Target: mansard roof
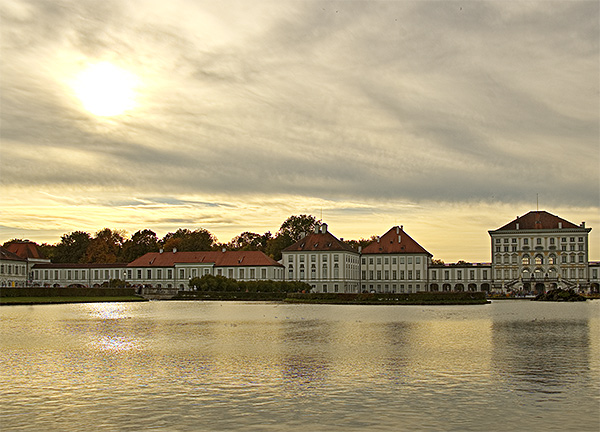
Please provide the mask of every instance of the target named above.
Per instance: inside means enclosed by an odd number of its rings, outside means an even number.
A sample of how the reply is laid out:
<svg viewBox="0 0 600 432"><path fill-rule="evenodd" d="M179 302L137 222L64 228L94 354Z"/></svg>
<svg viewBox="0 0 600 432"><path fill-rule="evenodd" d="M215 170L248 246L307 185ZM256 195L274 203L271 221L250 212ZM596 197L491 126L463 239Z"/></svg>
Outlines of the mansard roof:
<svg viewBox="0 0 600 432"><path fill-rule="evenodd" d="M177 264L214 264L215 267L248 266L283 266L260 251L209 251L187 252L175 251L177 252L154 252L148 253L128 264L127 267L171 267Z"/></svg>
<svg viewBox="0 0 600 432"><path fill-rule="evenodd" d="M329 232L327 230L327 226L324 224L318 228L318 232L312 232L292 245L286 248L281 252L322 252L326 251L339 252L349 252L358 253L355 249L337 238Z"/></svg>
<svg viewBox="0 0 600 432"><path fill-rule="evenodd" d="M586 229L583 225L579 226L557 216L545 211L532 211L522 216L518 217L512 221L498 229L494 232L502 231L519 230L535 230L542 229L546 230L567 229Z"/></svg>
<svg viewBox="0 0 600 432"><path fill-rule="evenodd" d="M393 227L377 240L373 241L362 250L362 254L426 254L432 257L432 255L407 234L404 232L403 227L396 226Z"/></svg>
<svg viewBox="0 0 600 432"><path fill-rule="evenodd" d="M24 259L47 259L40 250L37 244L29 241L14 241L7 245L6 249Z"/></svg>
<svg viewBox="0 0 600 432"><path fill-rule="evenodd" d="M5 248L1 246L0 247L0 259L4 260L17 261L26 261L26 259L21 257Z"/></svg>

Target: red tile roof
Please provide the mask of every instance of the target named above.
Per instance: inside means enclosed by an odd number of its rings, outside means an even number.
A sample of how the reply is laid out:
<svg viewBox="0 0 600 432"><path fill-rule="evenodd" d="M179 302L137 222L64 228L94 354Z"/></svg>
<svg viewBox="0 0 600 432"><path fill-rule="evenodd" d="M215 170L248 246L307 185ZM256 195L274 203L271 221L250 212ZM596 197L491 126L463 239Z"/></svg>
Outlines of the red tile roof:
<svg viewBox="0 0 600 432"><path fill-rule="evenodd" d="M404 232L402 227L397 226L392 228L382 236L380 237L379 241L373 241L362 250L362 254L418 254L420 253L432 256L432 255L407 234Z"/></svg>
<svg viewBox="0 0 600 432"><path fill-rule="evenodd" d="M16 254L22 258L27 259L27 258L38 259L44 259L46 258L43 254L39 249L37 244L32 242L26 241L15 241L6 246L9 251Z"/></svg>
<svg viewBox="0 0 600 432"><path fill-rule="evenodd" d="M25 262L27 260L23 258L3 247L0 246L0 259L5 260L17 261L21 261Z"/></svg>
<svg viewBox="0 0 600 432"><path fill-rule="evenodd" d="M519 217L498 229L495 231L512 230L517 230L517 222L519 225L518 230L552 229L559 229L559 223L562 223L562 229L572 229L583 228L568 221L545 211L532 211Z"/></svg>
<svg viewBox="0 0 600 432"><path fill-rule="evenodd" d="M338 239L327 231L324 232L312 233L290 246L284 249L283 252L312 251L344 251L358 253L355 249Z"/></svg>
<svg viewBox="0 0 600 432"><path fill-rule="evenodd" d="M200 264L205 263L212 264L216 267L247 266L283 266L260 251L213 251L183 252L179 251L177 252L154 252L148 253L128 264L127 267L170 267L176 264L187 263L191 263Z"/></svg>
<svg viewBox="0 0 600 432"><path fill-rule="evenodd" d="M123 268L127 267L127 263L66 263L37 263L31 268L38 269L100 269L119 268Z"/></svg>

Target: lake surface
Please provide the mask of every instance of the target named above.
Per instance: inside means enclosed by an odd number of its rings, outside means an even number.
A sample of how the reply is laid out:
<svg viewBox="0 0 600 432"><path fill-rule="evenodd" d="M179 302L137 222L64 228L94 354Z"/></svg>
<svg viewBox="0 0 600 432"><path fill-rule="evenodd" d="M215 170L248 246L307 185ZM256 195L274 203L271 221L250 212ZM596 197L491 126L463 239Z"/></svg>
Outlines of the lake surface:
<svg viewBox="0 0 600 432"><path fill-rule="evenodd" d="M330 431L598 431L600 427L600 301L567 304L520 301L496 301L491 304L475 306L367 306L224 302L167 302L8 306L0 307L0 430L5 431Z"/></svg>

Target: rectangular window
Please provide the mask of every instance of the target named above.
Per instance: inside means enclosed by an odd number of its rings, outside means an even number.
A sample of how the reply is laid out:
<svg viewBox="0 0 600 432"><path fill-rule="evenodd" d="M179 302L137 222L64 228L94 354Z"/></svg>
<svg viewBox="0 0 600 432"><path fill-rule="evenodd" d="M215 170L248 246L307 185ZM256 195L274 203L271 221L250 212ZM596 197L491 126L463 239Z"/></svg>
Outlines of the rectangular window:
<svg viewBox="0 0 600 432"><path fill-rule="evenodd" d="M507 239L506 237L504 240L504 243L508 243L509 241L508 237Z"/></svg>
<svg viewBox="0 0 600 432"><path fill-rule="evenodd" d="M526 239L523 239L523 243L524 245L528 245L528 238L524 238Z"/></svg>
<svg viewBox="0 0 600 432"><path fill-rule="evenodd" d="M462 280L462 272L463 271L459 270L457 272L457 278L458 280Z"/></svg>
<svg viewBox="0 0 600 432"><path fill-rule="evenodd" d="M487 274L487 270L483 270L483 278L485 281L488 277Z"/></svg>
<svg viewBox="0 0 600 432"><path fill-rule="evenodd" d="M444 278L445 280L449 280L449 272L450 271L446 270L444 272Z"/></svg>
<svg viewBox="0 0 600 432"><path fill-rule="evenodd" d="M392 259L392 264L395 265L397 264L397 260L394 256Z"/></svg>
<svg viewBox="0 0 600 432"><path fill-rule="evenodd" d="M244 279L244 269L239 269L239 277L240 279Z"/></svg>
<svg viewBox="0 0 600 432"><path fill-rule="evenodd" d="M400 279L403 280L405 279L405 272L406 271L402 270L400 272Z"/></svg>
<svg viewBox="0 0 600 432"><path fill-rule="evenodd" d="M152 279L152 269L147 269L147 279Z"/></svg>
<svg viewBox="0 0 600 432"><path fill-rule="evenodd" d="M179 274L179 279L184 279L185 277L185 271L184 269L180 269Z"/></svg>
<svg viewBox="0 0 600 432"><path fill-rule="evenodd" d="M412 262L412 257L408 257L408 261L407 262L408 264L412 264L413 260Z"/></svg>
<svg viewBox="0 0 600 432"><path fill-rule="evenodd" d="M142 271L143 270L139 269L137 271L137 279L142 279Z"/></svg>
<svg viewBox="0 0 600 432"><path fill-rule="evenodd" d="M365 265L366 265L366 259L364 256L362 259L362 264Z"/></svg>
<svg viewBox="0 0 600 432"><path fill-rule="evenodd" d="M267 278L267 270L268 269L265 268L261 269L261 278L264 280L268 279Z"/></svg>
<svg viewBox="0 0 600 432"><path fill-rule="evenodd" d="M86 273L83 269L81 273L81 277L84 281L86 277Z"/></svg>
<svg viewBox="0 0 600 432"><path fill-rule="evenodd" d="M71 280L71 276L72 274L71 270L68 270L67 273L67 279L70 280Z"/></svg>
<svg viewBox="0 0 600 432"><path fill-rule="evenodd" d="M579 242L583 242L583 237L579 237L579 241L578 239Z"/></svg>
<svg viewBox="0 0 600 432"><path fill-rule="evenodd" d="M78 270L75 270L74 273L74 278L76 281L79 277Z"/></svg>
<svg viewBox="0 0 600 432"><path fill-rule="evenodd" d="M381 270L377 270L377 280L381 280Z"/></svg>
<svg viewBox="0 0 600 432"><path fill-rule="evenodd" d="M389 280L389 272L390 271L386 270L384 272L384 278L385 280Z"/></svg>
<svg viewBox="0 0 600 432"><path fill-rule="evenodd" d="M436 271L432 271L432 279L435 280L437 279L437 273Z"/></svg>
<svg viewBox="0 0 600 432"><path fill-rule="evenodd" d="M255 273L255 269L250 269L250 279L254 279L256 278Z"/></svg>
<svg viewBox="0 0 600 432"><path fill-rule="evenodd" d="M59 274L58 270L55 270L55 274L54 279L57 280L59 279Z"/></svg>
<svg viewBox="0 0 600 432"><path fill-rule="evenodd" d="M162 269L157 269L156 271L156 275L157 279L162 279Z"/></svg>
<svg viewBox="0 0 600 432"><path fill-rule="evenodd" d="M167 279L172 279L173 277L173 269L167 269Z"/></svg>
<svg viewBox="0 0 600 432"><path fill-rule="evenodd" d="M420 257L416 257L415 259L415 263L418 264L420 264L421 260L420 262Z"/></svg>
<svg viewBox="0 0 600 432"><path fill-rule="evenodd" d="M335 254L337 255L334 255L334 262L338 262L339 260L339 255Z"/></svg>
<svg viewBox="0 0 600 432"><path fill-rule="evenodd" d="M98 280L99 278L99 270L94 270L94 279ZM141 276L140 277L141 279Z"/></svg>
<svg viewBox="0 0 600 432"><path fill-rule="evenodd" d="M400 264L404 264L405 263L405 259L404 257L400 257Z"/></svg>
<svg viewBox="0 0 600 432"><path fill-rule="evenodd" d="M316 262L316 255L311 255L311 262Z"/></svg>
<svg viewBox="0 0 600 432"><path fill-rule="evenodd" d="M550 244L553 245L555 244L555 239L554 238L550 238Z"/></svg>
<svg viewBox="0 0 600 432"><path fill-rule="evenodd" d="M362 279L365 280L366 278L366 272L364 269L362 272Z"/></svg>
<svg viewBox="0 0 600 432"><path fill-rule="evenodd" d="M108 279L110 278L109 274L109 270L105 270L105 279L109 280Z"/></svg>
<svg viewBox="0 0 600 432"><path fill-rule="evenodd" d="M397 279L397 272L398 271L394 270L392 272L392 279L395 280Z"/></svg>
<svg viewBox="0 0 600 432"><path fill-rule="evenodd" d="M127 277L128 279L132 279L132 271L133 270L129 269L127 271Z"/></svg>
<svg viewBox="0 0 600 432"><path fill-rule="evenodd" d="M540 245L542 244L542 239L540 238L535 239L537 240L537 244Z"/></svg>
<svg viewBox="0 0 600 432"><path fill-rule="evenodd" d="M471 280L474 280L475 278L475 272L474 270L470 270L470 274L469 275Z"/></svg>
<svg viewBox="0 0 600 432"><path fill-rule="evenodd" d="M233 278L233 269L228 269L228 276L229 278Z"/></svg>
<svg viewBox="0 0 600 432"><path fill-rule="evenodd" d="M385 265L389 264L389 258L387 257L385 257L384 262L384 264L387 264Z"/></svg>
<svg viewBox="0 0 600 432"><path fill-rule="evenodd" d="M304 255L300 255L299 260L300 262L304 262L305 258Z"/></svg>
<svg viewBox="0 0 600 432"><path fill-rule="evenodd" d="M417 280L421 279L420 270L416 270L416 278Z"/></svg>
<svg viewBox="0 0 600 432"><path fill-rule="evenodd" d="M377 264L381 264L381 257L378 257L377 260Z"/></svg>
<svg viewBox="0 0 600 432"><path fill-rule="evenodd" d="M222 276L222 269L218 268L220 269L217 269L217 275Z"/></svg>
<svg viewBox="0 0 600 432"><path fill-rule="evenodd" d="M413 279L413 274L412 270L409 270L408 273L408 279L411 280Z"/></svg>

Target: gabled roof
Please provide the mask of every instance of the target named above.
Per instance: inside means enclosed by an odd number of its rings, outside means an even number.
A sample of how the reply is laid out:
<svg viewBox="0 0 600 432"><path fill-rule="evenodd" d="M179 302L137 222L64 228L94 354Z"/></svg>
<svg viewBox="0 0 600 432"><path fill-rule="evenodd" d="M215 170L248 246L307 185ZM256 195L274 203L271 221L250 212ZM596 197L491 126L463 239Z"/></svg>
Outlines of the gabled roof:
<svg viewBox="0 0 600 432"><path fill-rule="evenodd" d="M176 251L178 252L154 252L148 253L128 264L127 267L171 267L177 264L212 264L216 267L247 266L283 266L260 251L209 251L187 252Z"/></svg>
<svg viewBox="0 0 600 432"><path fill-rule="evenodd" d="M16 254L1 246L0 247L0 259L5 260L17 261L21 261L26 262L26 259L22 258Z"/></svg>
<svg viewBox="0 0 600 432"><path fill-rule="evenodd" d="M32 242L26 241L13 241L6 247L10 252L14 253L24 259L44 259L46 258L40 250L37 244Z"/></svg>
<svg viewBox="0 0 600 432"><path fill-rule="evenodd" d="M585 229L584 227L576 225L566 220L545 211L530 211L530 212L513 220L495 231L524 230L529 230L546 229L550 230L559 229Z"/></svg>
<svg viewBox="0 0 600 432"><path fill-rule="evenodd" d="M328 251L342 251L358 253L355 249L337 238L327 231L326 225L323 225L324 228L319 229L319 232L314 232L309 234L292 245L282 250L282 252L297 252L301 251L305 252Z"/></svg>
<svg viewBox="0 0 600 432"><path fill-rule="evenodd" d="M403 227L393 227L377 240L373 241L362 250L362 254L418 254L420 253L432 256L432 255L407 234L404 232Z"/></svg>
<svg viewBox="0 0 600 432"><path fill-rule="evenodd" d="M35 263L32 268L37 269L104 269L123 268L127 267L127 263Z"/></svg>

